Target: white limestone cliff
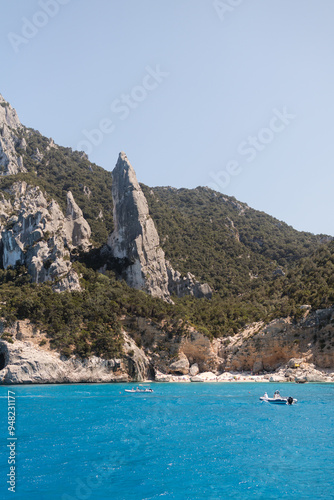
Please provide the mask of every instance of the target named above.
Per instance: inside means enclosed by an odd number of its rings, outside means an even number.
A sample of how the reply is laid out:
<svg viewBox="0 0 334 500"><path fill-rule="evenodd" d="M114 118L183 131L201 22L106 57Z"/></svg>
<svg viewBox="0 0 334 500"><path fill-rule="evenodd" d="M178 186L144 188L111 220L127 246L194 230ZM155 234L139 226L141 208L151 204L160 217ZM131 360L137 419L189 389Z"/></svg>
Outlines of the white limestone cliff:
<svg viewBox="0 0 334 500"><path fill-rule="evenodd" d="M113 178L112 193L114 205L114 231L109 238L108 244L112 251L114 257L122 260L127 267L124 272L127 283L134 288L143 290L155 296L171 302L170 295L174 293L180 297L190 294L200 297L212 298L212 291L208 284L200 284L190 272L185 278L173 269L169 262L165 260L165 254L161 247L158 232L150 215L147 200L137 180L135 172L126 155L122 152L112 173Z"/></svg>
<svg viewBox="0 0 334 500"><path fill-rule="evenodd" d="M82 211L76 203L73 196L70 190L67 194L67 201L66 220L64 226L65 231L67 238L67 242L69 246L74 247L79 247L83 250L87 250L90 246L89 240L91 235L91 229L89 225L83 216Z"/></svg>
<svg viewBox="0 0 334 500"><path fill-rule="evenodd" d="M1 225L1 238L2 262L5 269L18 265L25 265L34 282L39 283L57 280L55 291L72 290L80 290L79 277L73 270L70 260L70 250L76 247L86 250L89 248L90 227L84 218L71 193L67 193L67 211L65 217L56 201L48 201L39 187L28 186L25 182L20 181L13 184L8 192L9 200L1 193L2 201L0 201Z"/></svg>
<svg viewBox="0 0 334 500"><path fill-rule="evenodd" d="M106 359L94 356L87 359L61 356L58 352L51 350L45 333L41 331L28 321L16 321L10 328L6 328L0 319L0 337L5 330L12 336L14 344L0 338L0 378L0 384L20 384L75 383L126 382L130 380L145 381L150 372L150 363L144 352L138 348L134 341L124 332L124 354L118 358Z"/></svg>
<svg viewBox="0 0 334 500"><path fill-rule="evenodd" d="M289 320L276 320L267 325L260 323L251 325L231 338L219 338L212 341L206 336L194 330L185 335L170 338L166 330L143 318L137 318L136 323L141 332L144 345L150 344L145 349L139 348L131 337L123 330L124 342L122 355L116 359L102 359L94 356L88 359L65 357L50 349L50 341L45 333L27 320L14 322L10 327L0 320L0 356L0 384L95 382L111 382L132 380L141 381L148 379L159 381L191 382L215 381L219 382L234 381L287 381L334 382L334 359L331 344L333 325L331 319L334 313L334 309L311 313L307 319L294 324ZM314 340L315 331L322 337L320 342ZM295 341L297 331L300 341L298 345ZM129 320L128 327L134 319ZM272 344L274 353L270 351ZM261 357L262 365L258 364Z"/></svg>
<svg viewBox="0 0 334 500"><path fill-rule="evenodd" d="M113 179L112 192L114 204L114 224L115 228L109 239L108 244L112 250L114 257L127 260L128 264L125 270L125 277L128 284L137 289L141 289L154 296L169 300L169 295L167 270L163 251L160 245L159 237L153 221L149 214L147 201L137 180L135 172L127 158L126 153L120 153L116 166L112 173Z"/></svg>

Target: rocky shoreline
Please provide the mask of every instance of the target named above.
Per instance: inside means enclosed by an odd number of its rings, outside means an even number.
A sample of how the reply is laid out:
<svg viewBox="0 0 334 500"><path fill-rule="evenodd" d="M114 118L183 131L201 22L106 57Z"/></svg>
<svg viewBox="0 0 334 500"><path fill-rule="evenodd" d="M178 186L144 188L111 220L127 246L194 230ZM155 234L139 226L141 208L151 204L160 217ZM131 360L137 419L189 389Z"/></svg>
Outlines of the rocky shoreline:
<svg viewBox="0 0 334 500"><path fill-rule="evenodd" d="M199 382L210 383L237 383L248 382L261 383L265 382L282 383L334 383L334 371L329 371L317 370L313 365L307 370L300 372L294 376L288 373L288 369L281 368L278 372L269 373L262 375L254 375L250 373L240 372L226 372L217 375L211 372L205 372L192 377L188 375L177 375L165 374L158 372L155 375L155 382L180 383L195 383Z"/></svg>
<svg viewBox="0 0 334 500"><path fill-rule="evenodd" d="M135 323L123 319L123 349L120 355L112 359L105 359L94 356L87 359L82 359L75 356L66 357L51 348L49 339L45 331L41 330L28 320L18 320L10 327L5 327L5 321L0 321L0 384L92 383L131 382L153 381L166 382L298 382L334 383L334 351L332 345L332 338L334 326L334 308L306 314L298 324L288 318L275 320L266 325L259 323L248 326L241 332L231 337L210 340L208 337L194 330L182 335L170 336L164 327L153 323L143 318L137 318ZM138 334L140 330L142 346L138 345Z"/></svg>
<svg viewBox="0 0 334 500"><path fill-rule="evenodd" d="M317 383L334 383L334 370L317 368L314 364L306 362L302 359L293 358L285 365L272 372L257 374L244 371L226 371L222 373L208 371L200 372L197 365L192 365L189 374L164 373L153 367L145 354L125 332L124 334L124 354L121 358L106 360L95 356L88 359L67 358L56 352L43 349L34 342L25 340L16 340L13 344L4 340L0 340L0 384L6 385L29 384L109 383L144 382L187 383L211 383L274 382L279 383L283 382L300 383L312 382Z"/></svg>

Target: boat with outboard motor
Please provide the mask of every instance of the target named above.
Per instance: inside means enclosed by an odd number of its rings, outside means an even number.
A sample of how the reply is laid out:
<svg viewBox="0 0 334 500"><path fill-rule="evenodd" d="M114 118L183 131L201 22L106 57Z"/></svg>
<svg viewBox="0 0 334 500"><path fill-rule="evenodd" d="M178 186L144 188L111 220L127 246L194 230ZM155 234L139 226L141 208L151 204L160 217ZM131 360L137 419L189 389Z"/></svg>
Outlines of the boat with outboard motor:
<svg viewBox="0 0 334 500"><path fill-rule="evenodd" d="M261 402L266 402L268 403L281 405L283 404L288 405L292 405L296 403L297 401L298 400L290 396L288 397L282 397L277 389L274 394L273 398L270 398L267 393L263 394L265 395L259 398Z"/></svg>
<svg viewBox="0 0 334 500"><path fill-rule="evenodd" d="M130 393L151 393L155 392L149 387L140 387L136 386L138 387L130 389L125 389L125 392Z"/></svg>

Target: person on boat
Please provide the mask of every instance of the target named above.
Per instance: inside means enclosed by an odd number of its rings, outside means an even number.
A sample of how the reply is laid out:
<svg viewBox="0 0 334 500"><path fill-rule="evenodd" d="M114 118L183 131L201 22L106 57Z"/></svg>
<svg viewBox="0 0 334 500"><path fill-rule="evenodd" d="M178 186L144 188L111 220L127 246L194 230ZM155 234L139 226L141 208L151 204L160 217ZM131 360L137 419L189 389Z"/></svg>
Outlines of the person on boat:
<svg viewBox="0 0 334 500"><path fill-rule="evenodd" d="M274 394L274 399L280 399L281 397L279 390L276 390Z"/></svg>
<svg viewBox="0 0 334 500"><path fill-rule="evenodd" d="M267 392L265 392L264 397L266 399L268 399L269 398Z"/></svg>

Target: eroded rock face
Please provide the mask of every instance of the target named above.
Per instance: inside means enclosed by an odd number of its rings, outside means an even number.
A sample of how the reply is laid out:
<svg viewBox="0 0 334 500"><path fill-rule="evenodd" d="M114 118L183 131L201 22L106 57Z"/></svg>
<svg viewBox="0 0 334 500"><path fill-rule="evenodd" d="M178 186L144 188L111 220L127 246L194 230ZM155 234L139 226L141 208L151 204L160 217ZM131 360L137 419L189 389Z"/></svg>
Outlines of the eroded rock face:
<svg viewBox="0 0 334 500"><path fill-rule="evenodd" d="M4 269L18 265L25 265L34 282L39 283L59 279L54 291L75 290L80 290L79 277L73 270L70 260L70 251L75 247L86 249L89 247L90 227L83 217L81 211L75 202L71 193L67 194L67 212L65 217L56 201L47 201L41 190L37 187L28 186L25 182L18 182L13 185L9 192L10 197L8 201L2 193L1 212L2 217L1 228L2 260Z"/></svg>
<svg viewBox="0 0 334 500"><path fill-rule="evenodd" d="M211 299L212 291L208 284L200 284L190 272L185 278L173 269L169 262L165 260L165 255L160 245L158 233L149 212L149 208L144 194L137 180L135 172L124 153L120 153L116 166L112 173L113 179L112 192L114 204L114 221L115 229L109 239L108 244L112 250L113 256L126 262L127 266L124 273L127 283L134 288L143 290L154 296L170 301L170 295L174 293L180 297L191 294L199 298L206 297Z"/></svg>
<svg viewBox="0 0 334 500"><path fill-rule="evenodd" d="M189 369L190 367L188 358L182 353L180 353L178 359L172 363L171 363L169 368L172 373L179 374L187 375L189 373Z"/></svg>
<svg viewBox="0 0 334 500"><path fill-rule="evenodd" d="M211 342L208 337L194 330L191 334L181 340L180 349L182 352L188 359L191 364L195 364L198 368L200 372L213 371L218 372L221 370L223 363L223 359L220 358L216 348L215 347L215 342Z"/></svg>
<svg viewBox="0 0 334 500"><path fill-rule="evenodd" d="M108 244L111 248L114 256L119 259L125 259L129 262L125 272L126 283L135 288L144 290L154 296L168 300L170 295L168 289L168 279L163 249L161 249L158 234L153 221L149 214L148 204L137 180L135 172L124 153L120 153L116 166L112 173L113 179L112 192L114 204L114 221L115 229L109 239Z"/></svg>
<svg viewBox="0 0 334 500"><path fill-rule="evenodd" d="M94 357L86 360L70 359L61 358L58 353L47 352L39 348L28 342L17 341L13 344L0 340L0 356L4 356L5 362L5 366L0 372L0 383L7 384L69 383L88 382L107 382L128 381L127 373L122 368L122 364L120 359L105 360L100 358Z"/></svg>
<svg viewBox="0 0 334 500"><path fill-rule="evenodd" d="M165 328L155 324L148 320L143 318L136 318L136 320L131 320L125 321L125 328L132 331L136 328L140 333L142 343L145 347L145 351L155 371L167 374L186 374L190 373L195 376L199 372L213 371L217 373L223 370L224 363L224 359L219 357L219 339L215 340L212 343L209 338L201 333L194 330L185 334L170 334Z"/></svg>
<svg viewBox="0 0 334 500"><path fill-rule="evenodd" d="M88 223L83 216L82 210L77 205L71 192L69 191L67 194L67 200L66 221L64 225L65 230L67 238L67 242L70 247L78 247L84 251L88 249L91 245L89 240L91 235L91 229Z"/></svg>
<svg viewBox="0 0 334 500"><path fill-rule="evenodd" d="M23 127L20 122L15 110L0 94L0 175L11 175L27 171L24 167L22 158L16 151L16 147L18 146L24 149L25 145L24 139L20 139L20 132Z"/></svg>
<svg viewBox="0 0 334 500"><path fill-rule="evenodd" d="M298 359L306 363L312 363L319 369L334 369L334 350L332 344L334 333L334 308L321 310L306 315L297 325L289 318L276 319L267 325L259 323L250 326L233 337L219 340L218 352L220 357L224 359L224 369L231 371L252 371L256 373L263 371L273 372L283 366L291 370L298 364Z"/></svg>
<svg viewBox="0 0 334 500"><path fill-rule="evenodd" d="M261 322L250 325L242 331L231 337L212 339L194 330L183 335L171 335L163 329L142 318L137 318L136 322L143 344L148 347L147 353L157 373L173 376L180 374L194 376L204 372L211 372L215 374L233 372L246 372L255 374L275 373L275 381L280 376L284 381L289 380L326 381L326 371L331 372L334 368L334 352L332 341L334 334L334 308L317 311L306 315L299 323L295 323L289 318L276 319L267 325ZM324 373L319 376L319 369Z"/></svg>
<svg viewBox="0 0 334 500"><path fill-rule="evenodd" d="M212 298L212 290L210 286L206 283L202 284L197 280L193 274L189 273L188 272L186 276L182 276L179 272L174 270L169 262L170 261L166 261L166 265L168 276L168 287L170 294L174 294L179 297L182 297L188 295L192 295L198 298Z"/></svg>
<svg viewBox="0 0 334 500"><path fill-rule="evenodd" d="M123 330L124 341L123 354L120 358L107 360L95 357L85 360L72 357L66 359L50 349L49 341L43 332L27 320L17 322L10 328L5 330L14 340L13 344L0 338L0 383L52 383L75 382L105 382L155 379L159 381L194 381L192 382L238 380L236 372L247 372L264 381L334 382L334 369L333 349L327 349L331 346L332 330L330 320L317 331L320 337L321 328L325 328L320 342L314 340L314 331L312 325L325 316L322 310L309 316L308 322L303 320L298 324L292 324L288 319L275 320L268 325L254 324L233 337L211 341L199 332L194 331L185 335L171 336L162 328L143 318L136 319L144 347L139 348L129 334ZM128 318L128 324L133 332L133 318ZM4 334L4 324L0 321L0 336ZM298 345L294 342L297 331L300 341ZM256 366L263 375L256 375ZM324 346L324 340L328 334L328 343Z"/></svg>
<svg viewBox="0 0 334 500"><path fill-rule="evenodd" d="M0 339L0 383L7 384L69 383L92 382L126 382L131 380L144 381L150 374L150 364L144 352L138 348L131 338L124 332L124 356L116 359L105 359L94 356L88 359L82 359L73 357L69 358L63 357L58 353L49 349L48 345L40 347L38 343L45 338L41 332L27 321L17 321L10 329L14 344ZM3 325L0 321L0 330L3 334Z"/></svg>

